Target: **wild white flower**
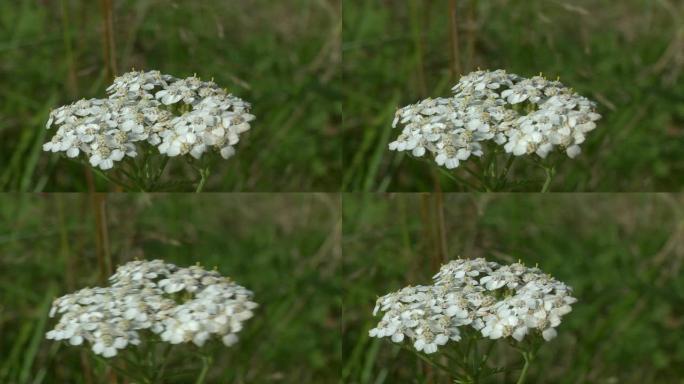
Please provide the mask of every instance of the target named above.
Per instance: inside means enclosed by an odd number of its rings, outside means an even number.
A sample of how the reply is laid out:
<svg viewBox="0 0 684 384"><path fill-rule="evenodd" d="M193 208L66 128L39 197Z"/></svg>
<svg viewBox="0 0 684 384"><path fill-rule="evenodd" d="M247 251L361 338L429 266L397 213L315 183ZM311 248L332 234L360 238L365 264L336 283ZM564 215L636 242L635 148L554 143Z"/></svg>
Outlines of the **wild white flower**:
<svg viewBox="0 0 684 384"><path fill-rule="evenodd" d="M244 321L252 317L257 304L251 300L253 293L215 271L208 271L198 266L183 268L158 260L148 261L133 261L119 267L110 278L110 286L83 289L56 299L50 311L50 317L60 314L59 323L45 336L49 339L65 340L72 345L80 345L85 341L89 342L94 353L107 357L116 356L118 350L141 343L141 331L147 330L159 336L161 340L173 344L189 342L201 346L214 335L221 338L226 347L235 344Z"/></svg>
<svg viewBox="0 0 684 384"><path fill-rule="evenodd" d="M571 305L577 301L571 295L571 288L547 275L537 268L530 268L518 263L506 266L480 259L459 259L442 266L433 279L433 284L426 286L410 286L378 298L373 314L383 313L383 317L376 327L369 331L370 337L388 337L395 342L401 342L408 337L416 350L431 354L450 340L459 342L463 327L468 327L491 339L510 337L520 341L533 332L537 332L547 341L556 336L556 330L563 316L571 311Z"/></svg>
<svg viewBox="0 0 684 384"><path fill-rule="evenodd" d="M214 82L203 81L195 76L181 79L155 71L143 72L130 72L116 78L107 89L108 99L80 100L73 104L61 107L51 112L46 127L57 126L57 132L43 147L44 151L63 152L71 159L84 152L92 165L104 170L111 168L126 157L136 157L140 145L153 145L163 154L172 157L189 154L198 160L206 151L214 150L226 159L233 155L240 135L250 129L250 122L256 118L249 112L250 104L218 87Z"/></svg>
<svg viewBox="0 0 684 384"><path fill-rule="evenodd" d="M581 152L580 146L586 138L586 134L596 127L595 122L602 117L596 112L595 103L567 88L558 81L550 81L541 76L526 78L500 70L492 71L476 71L462 77L457 85L452 88L453 96L449 98L430 98L399 109L394 116L393 127L403 124L402 133L388 145L390 150L409 151L416 157L423 157L427 151L433 155L436 163L447 168L455 168L471 156L483 156L482 142L492 142L503 147L504 151L515 156L531 154L544 158L556 147L563 148L569 157L574 158Z"/></svg>

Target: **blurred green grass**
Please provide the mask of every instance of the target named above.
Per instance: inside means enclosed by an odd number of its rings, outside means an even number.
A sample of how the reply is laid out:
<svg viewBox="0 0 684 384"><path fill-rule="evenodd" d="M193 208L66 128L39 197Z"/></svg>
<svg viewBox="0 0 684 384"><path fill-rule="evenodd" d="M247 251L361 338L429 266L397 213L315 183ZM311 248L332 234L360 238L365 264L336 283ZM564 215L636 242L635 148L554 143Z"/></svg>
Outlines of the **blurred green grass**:
<svg viewBox="0 0 684 384"><path fill-rule="evenodd" d="M193 1L128 0L113 2L116 62L119 73L134 69L155 69L180 77L196 74L206 79L211 79L252 104L257 120L237 149L237 155L214 169L207 190L226 191L337 191L342 166L338 130L341 120L339 81L340 4L338 0L287 0ZM102 97L106 86L102 42L102 20L100 2L72 0L18 0L0 2L0 175L0 191L82 191L88 189L82 165L42 152L41 145L52 135L43 128L50 110L80 98ZM181 177L189 171L176 165L165 178ZM113 188L98 180L97 190Z"/></svg>
<svg viewBox="0 0 684 384"><path fill-rule="evenodd" d="M198 262L209 268L217 266L218 270L254 292L259 307L240 334L240 342L230 349L219 342L204 346L212 352L215 361L207 383L323 383L338 382L340 368L339 295L341 283L338 266L340 261L340 208L338 195L259 194L149 195L128 194L106 196L109 249L116 265L138 257L149 259L160 258L184 267ZM76 194L20 195L0 194L0 269L3 273L0 288L0 383L86 383L80 361L80 348L46 340L43 335L56 323L46 316L53 298L84 287L98 285L98 248L95 234L97 226L89 196ZM182 346L172 354L171 366L195 368L195 376L201 364ZM90 360L96 383L107 382L96 364ZM168 382L190 382L195 377L186 377Z"/></svg>
<svg viewBox="0 0 684 384"><path fill-rule="evenodd" d="M507 0L456 1L458 60L452 60L449 1L345 0L343 13L344 141L344 164L343 191L433 191L439 184L444 191L458 191L461 187L451 179L437 173L425 162L389 151L386 145L400 132L390 128L396 108L430 96L448 96L460 73L466 73L474 69L503 69L526 76L542 73L550 78L557 78L597 102L603 118L583 146L583 154L578 158L560 163L551 191L680 191L684 186L684 119L684 3L672 0L580 0L576 1L546 0L511 1ZM543 180L543 171L531 163L518 161L511 176L513 180Z"/></svg>
<svg viewBox="0 0 684 384"><path fill-rule="evenodd" d="M447 378L431 370L413 355L390 341L369 338L366 332L380 320L371 315L377 297L410 284L428 284L441 263L459 256L474 258L479 257L506 263L520 260L529 265L538 264L541 269L573 287L578 301L559 327L559 337L543 346L528 378L530 383L624 383L629 384L684 383L684 341L679 335L684 324L684 280L681 275L684 258L684 199L678 195L602 194L511 194L483 195L449 194L443 196L443 225L439 213L440 199L435 195L407 194L374 195L346 193L343 198L343 236L345 288L343 299L343 381L349 383L448 383ZM520 355L503 343L493 355L495 366L519 367ZM519 370L507 376L499 375L492 383L513 383Z"/></svg>

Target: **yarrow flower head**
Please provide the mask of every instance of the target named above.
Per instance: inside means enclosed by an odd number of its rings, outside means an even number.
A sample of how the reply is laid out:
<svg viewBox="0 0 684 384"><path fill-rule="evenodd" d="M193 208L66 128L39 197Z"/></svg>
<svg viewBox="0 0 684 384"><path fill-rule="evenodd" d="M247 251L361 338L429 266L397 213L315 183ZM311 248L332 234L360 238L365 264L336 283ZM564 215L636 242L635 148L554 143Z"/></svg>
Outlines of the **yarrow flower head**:
<svg viewBox="0 0 684 384"><path fill-rule="evenodd" d="M116 78L107 89L108 99L84 99L52 111L46 125L48 129L56 127L57 131L50 141L43 145L44 151L63 152L72 159L84 153L92 166L105 170L113 167L115 163L127 157L136 157L140 145L147 144L155 147L160 153L170 157L188 154L197 159L210 150L216 150L225 160L235 153L235 146L239 141L239 135L250 129L250 122L256 117L249 113L250 104L224 90L211 81L203 81L195 76L181 79L155 71L143 72L130 72Z"/></svg>
<svg viewBox="0 0 684 384"><path fill-rule="evenodd" d="M449 98L430 98L399 109L394 116L393 127L403 125L402 133L389 146L389 150L408 151L418 158L430 152L438 165L453 169L471 156L483 156L483 144L490 143L503 147L504 151L515 156L535 154L544 159L556 147L562 148L570 158L576 157L581 151L580 145L585 141L587 133L595 129L596 123L601 117L596 111L595 103L566 87L558 81L551 81L541 76L526 78L502 70L490 71L476 71L462 77L452 89L454 95Z"/></svg>
<svg viewBox="0 0 684 384"><path fill-rule="evenodd" d="M371 337L388 337L397 344L407 338L411 340L415 349L429 354L435 352L449 341L460 341L463 329L473 329L488 339L500 339L510 337L518 341L533 333L541 335L544 340L549 341L557 335L555 328L560 325L562 317L571 311L571 305L577 301L571 294L571 288L536 268L529 268L519 263L504 265L479 259L459 259L444 265L434 277L432 285L409 286L381 297L377 301L373 314L383 313L383 317L376 327L368 331Z"/></svg>
<svg viewBox="0 0 684 384"><path fill-rule="evenodd" d="M49 314L51 318L58 314L60 318L55 328L47 333L46 338L56 340L65 340L72 345L81 345L84 341L89 343L94 353L106 357L112 357L129 345L139 345L143 336L142 331L150 331L163 341L172 344L191 342L200 347L212 336L219 337L227 347L236 343L244 322L253 316L253 311L258 305L252 301L252 292L214 271L208 271L199 266L183 268L158 260L148 261L133 261L119 267L109 280L111 285L104 287L87 288L55 299Z"/></svg>

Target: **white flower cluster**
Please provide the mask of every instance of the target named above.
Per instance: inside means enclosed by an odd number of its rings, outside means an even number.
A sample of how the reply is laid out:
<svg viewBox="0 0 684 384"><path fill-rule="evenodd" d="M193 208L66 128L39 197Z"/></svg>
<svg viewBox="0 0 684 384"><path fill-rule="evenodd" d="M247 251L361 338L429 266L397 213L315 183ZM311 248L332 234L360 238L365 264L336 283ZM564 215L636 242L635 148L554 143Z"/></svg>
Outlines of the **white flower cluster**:
<svg viewBox="0 0 684 384"><path fill-rule="evenodd" d="M562 316L571 311L571 305L577 301L571 294L571 288L536 268L529 268L519 263L504 266L481 258L473 260L459 259L444 265L434 277L434 284L425 286L410 286L378 298L373 314L384 312L382 319L377 326L369 331L371 337L388 337L398 343L409 337L416 350L431 354L450 340L460 341L462 327L469 327L479 332L484 337L492 339L511 337L520 342L527 335L537 331L547 341L557 336L555 328L560 324Z"/></svg>
<svg viewBox="0 0 684 384"><path fill-rule="evenodd" d="M471 156L483 156L482 142L490 141L502 146L505 152L518 156L535 153L543 159L557 146L563 148L569 157L573 158L581 152L580 146L585 140L586 134L596 127L595 122L602 117L595 111L595 103L571 90L558 81L550 81L541 76L526 78L500 70L492 71L476 71L462 77L457 85L452 88L454 95L449 98L430 98L397 110L392 127L403 124L403 130L396 140L389 144L389 150L408 151L419 158L429 152L433 154L438 165L453 169Z"/></svg>
<svg viewBox="0 0 684 384"><path fill-rule="evenodd" d="M58 127L56 134L43 147L44 151L65 152L68 157L75 158L82 152L87 156L91 165L104 170L112 168L115 162L120 161L126 156L135 157L138 153L136 143L146 143L156 147L160 153L171 157L188 154L198 159L209 149L216 149L225 160L235 153L234 146L239 142L239 135L250 129L250 123L255 117L249 113L250 104L218 87L214 82L202 81L195 76L181 79L155 71L143 72L130 72L116 78L107 89L109 97L105 99L84 99L52 111L46 126L49 130L53 125Z"/></svg>
<svg viewBox="0 0 684 384"><path fill-rule="evenodd" d="M243 328L243 322L252 317L257 304L251 300L252 292L214 271L208 271L198 266L183 268L159 260L147 261L133 261L119 267L114 275L110 277L110 287L86 288L54 300L49 317L54 317L57 313L61 315L58 324L45 336L49 339L65 340L72 345L79 345L86 341L90 343L94 353L107 357L115 356L118 350L130 345L138 345L141 341L141 331L148 330L158 335L161 340L173 344L189 342L201 347L212 335L220 336L224 344L229 347L238 341L237 333Z"/></svg>

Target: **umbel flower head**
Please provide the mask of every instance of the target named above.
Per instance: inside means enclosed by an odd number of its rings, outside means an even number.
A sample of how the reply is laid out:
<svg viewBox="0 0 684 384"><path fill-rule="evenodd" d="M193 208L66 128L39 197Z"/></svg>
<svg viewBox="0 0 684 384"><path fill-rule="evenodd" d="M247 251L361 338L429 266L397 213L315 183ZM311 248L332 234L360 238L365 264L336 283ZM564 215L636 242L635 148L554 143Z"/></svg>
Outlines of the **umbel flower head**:
<svg viewBox="0 0 684 384"><path fill-rule="evenodd" d="M451 340L458 342L461 338L461 331L467 326L489 339L498 339L510 337L518 341L533 333L540 334L546 342L557 335L555 328L560 325L562 317L571 311L571 305L577 301L571 294L571 288L536 268L529 268L519 263L504 265L479 259L459 259L442 266L439 272L433 278L434 284L425 286L409 286L381 297L377 301L373 314L383 312L382 320L368 333L372 337L388 337L397 344L407 338L411 340L415 349L430 354Z"/></svg>
<svg viewBox="0 0 684 384"><path fill-rule="evenodd" d="M562 148L570 158L576 157L581 151L580 145L585 141L586 134L594 129L601 116L597 113L595 103L566 87L558 81L551 81L541 76L526 78L502 70L490 71L476 71L462 77L452 89L454 95L449 98L430 98L397 110L392 126L403 125L402 133L389 146L389 150L408 151L418 158L430 152L438 165L453 169L471 156L483 156L484 142L490 142L502 147L505 152L517 156L532 154L545 158L556 147Z"/></svg>
<svg viewBox="0 0 684 384"><path fill-rule="evenodd" d="M94 353L106 357L114 357L118 350L141 343L142 331L149 331L157 335L162 341L174 344L189 342L201 347L211 336L219 337L227 347L235 344L245 321L252 317L257 304L252 301L252 292L214 271L208 271L199 266L183 268L159 260L147 261L133 261L119 267L109 279L110 285L106 287L86 288L54 300L49 316L53 317L58 314L60 318L55 328L47 333L46 338L56 340L65 340L72 345L80 345L85 341L89 343Z"/></svg>
<svg viewBox="0 0 684 384"><path fill-rule="evenodd" d="M51 140L43 145L44 151L63 152L72 159L82 153L87 157L91 165L104 170L112 168L115 163L127 157L136 157L140 145L155 146L160 153L170 157L188 154L197 159L210 150L216 150L225 160L235 153L234 147L239 141L239 135L250 129L250 123L255 117L249 113L250 104L224 90L211 81L203 81L195 76L181 79L155 71L143 72L130 72L116 78L107 89L108 99L84 99L52 111L46 126L49 130L53 126L58 129Z"/></svg>

